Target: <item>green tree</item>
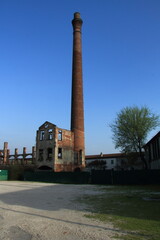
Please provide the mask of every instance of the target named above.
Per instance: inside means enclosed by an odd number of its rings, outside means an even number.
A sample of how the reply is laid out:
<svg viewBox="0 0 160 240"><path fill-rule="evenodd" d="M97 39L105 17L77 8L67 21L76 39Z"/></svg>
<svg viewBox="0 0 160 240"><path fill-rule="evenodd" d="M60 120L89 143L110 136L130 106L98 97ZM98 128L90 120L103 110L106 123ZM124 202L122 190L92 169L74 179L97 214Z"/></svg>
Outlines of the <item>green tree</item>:
<svg viewBox="0 0 160 240"><path fill-rule="evenodd" d="M98 168L99 169L103 169L106 165L106 161L104 160L97 160L99 159L95 160L87 164L87 166L92 167Z"/></svg>
<svg viewBox="0 0 160 240"><path fill-rule="evenodd" d="M145 143L146 143L146 139L149 132L154 129L160 124L159 117L158 115L153 114L149 108L147 107L143 107L139 108L136 106L133 107L128 107L124 108L118 113L116 118L112 124L110 126L112 130L113 134L113 140L115 144L115 148L120 148L122 152L130 153L133 152L139 152L140 157L143 162L145 166L145 168L149 168L147 162L144 157L144 155L142 149Z"/></svg>

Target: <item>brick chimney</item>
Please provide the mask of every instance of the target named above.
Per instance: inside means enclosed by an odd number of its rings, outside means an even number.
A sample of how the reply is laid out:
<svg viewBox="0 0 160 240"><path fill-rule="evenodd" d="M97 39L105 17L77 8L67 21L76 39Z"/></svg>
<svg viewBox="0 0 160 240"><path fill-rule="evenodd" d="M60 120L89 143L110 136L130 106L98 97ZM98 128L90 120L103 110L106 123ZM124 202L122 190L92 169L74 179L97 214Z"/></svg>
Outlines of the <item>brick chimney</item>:
<svg viewBox="0 0 160 240"><path fill-rule="evenodd" d="M71 129L74 133L74 151L77 155L79 160L78 159L79 164L81 161L82 165L84 165L85 159L85 153L84 132L84 116L83 95L83 88L82 67L82 56L81 35L81 29L83 21L80 17L80 13L76 12L75 14L74 12L74 19L72 20L73 30L73 47L72 78L72 92L71 113Z"/></svg>

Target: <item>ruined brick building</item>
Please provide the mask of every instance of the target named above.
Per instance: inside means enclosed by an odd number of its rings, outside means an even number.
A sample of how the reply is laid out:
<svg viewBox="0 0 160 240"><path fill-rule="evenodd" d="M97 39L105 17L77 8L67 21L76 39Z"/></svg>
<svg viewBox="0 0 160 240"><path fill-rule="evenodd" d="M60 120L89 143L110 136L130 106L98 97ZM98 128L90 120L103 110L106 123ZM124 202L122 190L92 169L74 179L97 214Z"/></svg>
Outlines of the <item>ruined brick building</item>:
<svg viewBox="0 0 160 240"><path fill-rule="evenodd" d="M72 77L72 90L71 113L71 130L66 130L58 127L52 123L46 121L45 123L40 126L37 132L36 141L36 164L37 168L42 169L51 169L54 171L71 171L80 170L85 167L85 154L84 131L84 120L83 97L83 91L82 68L82 57L81 34L82 20L80 17L80 13L76 12L72 21L73 29L73 42Z"/></svg>

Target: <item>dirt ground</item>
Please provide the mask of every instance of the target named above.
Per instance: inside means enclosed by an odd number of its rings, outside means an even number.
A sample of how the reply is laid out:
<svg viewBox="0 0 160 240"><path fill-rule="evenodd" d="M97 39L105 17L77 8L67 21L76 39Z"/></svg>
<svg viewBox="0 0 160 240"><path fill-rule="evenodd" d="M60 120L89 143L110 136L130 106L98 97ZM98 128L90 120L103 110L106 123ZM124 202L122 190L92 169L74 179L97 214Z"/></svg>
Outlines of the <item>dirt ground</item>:
<svg viewBox="0 0 160 240"><path fill-rule="evenodd" d="M107 224L91 219L86 218L83 214L88 213L85 209L84 205L73 200L82 197L83 194L98 194L96 186L92 185L75 185L53 184L41 183L0 181L0 240L65 240L81 240L85 239L90 240L113 240L112 236L116 234L116 231L111 224Z"/></svg>

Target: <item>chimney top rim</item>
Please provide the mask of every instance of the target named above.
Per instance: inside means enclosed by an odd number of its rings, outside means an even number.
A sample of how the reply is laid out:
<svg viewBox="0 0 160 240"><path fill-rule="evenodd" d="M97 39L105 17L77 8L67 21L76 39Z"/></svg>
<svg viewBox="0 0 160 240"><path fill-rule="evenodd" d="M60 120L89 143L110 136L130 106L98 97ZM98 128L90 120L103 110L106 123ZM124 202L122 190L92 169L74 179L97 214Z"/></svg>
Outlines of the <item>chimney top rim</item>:
<svg viewBox="0 0 160 240"><path fill-rule="evenodd" d="M74 15L74 19L79 19L80 17L80 13L79 12L75 12Z"/></svg>

